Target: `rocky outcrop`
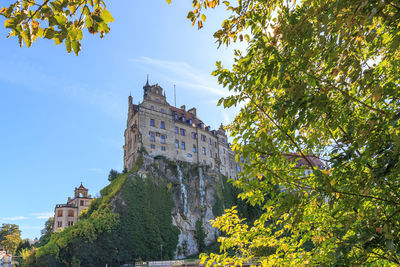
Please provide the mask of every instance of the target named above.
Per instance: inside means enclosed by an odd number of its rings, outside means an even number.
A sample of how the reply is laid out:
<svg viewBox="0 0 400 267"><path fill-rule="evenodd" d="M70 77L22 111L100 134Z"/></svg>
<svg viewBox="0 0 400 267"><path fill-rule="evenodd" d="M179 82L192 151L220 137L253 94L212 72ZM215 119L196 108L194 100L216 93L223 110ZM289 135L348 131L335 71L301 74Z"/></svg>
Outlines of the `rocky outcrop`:
<svg viewBox="0 0 400 267"><path fill-rule="evenodd" d="M172 216L173 224L180 229L179 240L176 251L176 258L182 258L199 252L199 241L197 237L195 224L201 220L205 234L204 243L208 245L215 242L218 234L216 229L211 226L210 220L214 219L213 212L213 208L215 201L217 186L220 179L220 175L207 166L196 165L192 165L186 162L174 162L162 157L153 157L143 154L141 163L137 171L131 175L139 175L144 178L150 175L154 178L155 182L159 181L161 184L166 185L172 194L175 206L172 212Z"/></svg>

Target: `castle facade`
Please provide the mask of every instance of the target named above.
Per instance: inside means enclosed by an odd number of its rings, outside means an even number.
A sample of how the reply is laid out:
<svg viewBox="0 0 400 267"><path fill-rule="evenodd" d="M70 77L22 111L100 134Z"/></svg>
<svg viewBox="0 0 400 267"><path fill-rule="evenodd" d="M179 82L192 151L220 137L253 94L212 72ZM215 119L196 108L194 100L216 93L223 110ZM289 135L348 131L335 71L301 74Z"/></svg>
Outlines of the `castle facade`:
<svg viewBox="0 0 400 267"><path fill-rule="evenodd" d="M184 105L179 108L172 106L167 102L165 94L162 88L157 84L151 86L148 81L143 88L144 94L142 102L137 105L133 104L133 98L129 95L128 102L128 111L127 126L124 134L125 138L124 151L124 166L128 171L132 169L138 156L138 151L145 149L150 155L155 156L160 155L172 160L178 160L201 165L207 165L230 178L237 178L238 166L235 161L233 152L227 140L226 134L222 126L217 130L211 130L197 115L196 108L191 108L187 110Z"/></svg>
<svg viewBox="0 0 400 267"><path fill-rule="evenodd" d="M57 204L55 208L54 220L53 231L55 232L64 230L66 227L74 225L79 219L79 215L80 215L82 211L87 209L93 199L88 196L88 190L82 184L74 190L74 198L68 197L67 204Z"/></svg>

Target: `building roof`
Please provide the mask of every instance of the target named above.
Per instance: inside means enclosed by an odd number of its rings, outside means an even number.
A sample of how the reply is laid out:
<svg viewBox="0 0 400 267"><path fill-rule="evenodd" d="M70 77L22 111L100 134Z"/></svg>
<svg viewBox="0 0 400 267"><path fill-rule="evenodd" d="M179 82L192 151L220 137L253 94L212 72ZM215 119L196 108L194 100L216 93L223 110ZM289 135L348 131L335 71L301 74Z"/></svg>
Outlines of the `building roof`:
<svg viewBox="0 0 400 267"><path fill-rule="evenodd" d="M81 184L78 189L89 190L87 189L83 186L82 182L81 181Z"/></svg>
<svg viewBox="0 0 400 267"><path fill-rule="evenodd" d="M325 165L320 159L313 155L306 155L306 158L305 158L298 154L294 153L288 153L290 154L285 154L285 156L288 160L295 161L296 161L296 167L309 166L309 162L314 166L316 166L321 169L325 168ZM306 159L307 157L307 161Z"/></svg>
<svg viewBox="0 0 400 267"><path fill-rule="evenodd" d="M178 119L178 120L182 121L183 116L185 117L185 121L187 122L191 119L193 123L197 126L202 123L204 124L200 119L195 116L190 112L186 111L176 107L170 106L170 108L172 111L177 113Z"/></svg>

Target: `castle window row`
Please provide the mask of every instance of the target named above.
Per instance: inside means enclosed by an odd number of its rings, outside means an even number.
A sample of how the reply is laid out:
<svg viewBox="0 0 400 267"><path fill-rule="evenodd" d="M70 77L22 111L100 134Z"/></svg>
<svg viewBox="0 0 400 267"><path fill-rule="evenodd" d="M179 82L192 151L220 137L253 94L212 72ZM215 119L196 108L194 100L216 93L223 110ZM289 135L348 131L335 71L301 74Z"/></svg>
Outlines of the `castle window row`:
<svg viewBox="0 0 400 267"><path fill-rule="evenodd" d="M155 144L150 144L150 148L153 149L155 149L156 148ZM161 150L164 151L166 151L166 147L165 146L161 146Z"/></svg>
<svg viewBox="0 0 400 267"><path fill-rule="evenodd" d="M160 111L161 113L165 113L165 112L164 108L161 108ZM152 104L151 106L151 110L155 110L154 106Z"/></svg>
<svg viewBox="0 0 400 267"><path fill-rule="evenodd" d="M160 128L162 129L166 129L165 126L165 121L161 121L160 124ZM156 127L155 124L155 120L154 119L150 119L150 126L155 127Z"/></svg>
<svg viewBox="0 0 400 267"><path fill-rule="evenodd" d="M155 142L155 133L153 132L149 132L150 137L150 141L153 142ZM166 138L168 138L164 135L160 135L161 142L162 144L166 144Z"/></svg>

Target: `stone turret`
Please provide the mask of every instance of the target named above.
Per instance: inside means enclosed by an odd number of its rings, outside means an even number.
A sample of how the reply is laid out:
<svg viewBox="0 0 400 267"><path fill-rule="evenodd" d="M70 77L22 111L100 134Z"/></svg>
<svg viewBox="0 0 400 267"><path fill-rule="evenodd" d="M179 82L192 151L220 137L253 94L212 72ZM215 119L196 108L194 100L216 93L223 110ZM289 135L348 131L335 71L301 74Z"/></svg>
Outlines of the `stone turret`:
<svg viewBox="0 0 400 267"><path fill-rule="evenodd" d="M74 194L75 198L80 197L85 197L85 199L88 195L88 189L85 188L81 182L81 185L77 188L75 188Z"/></svg>

